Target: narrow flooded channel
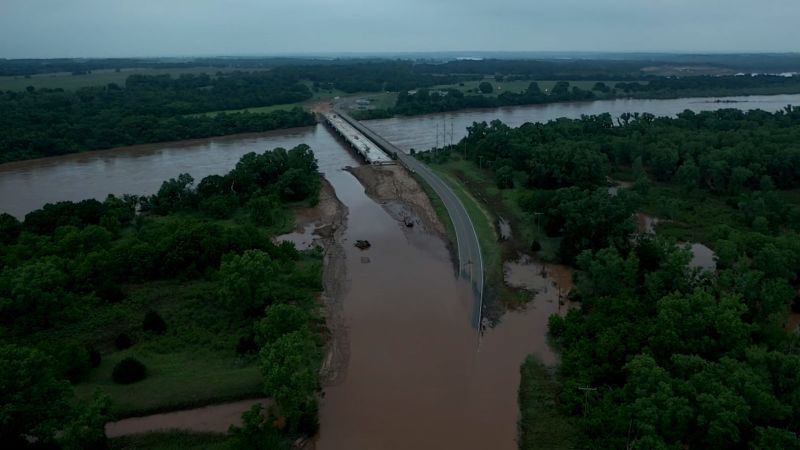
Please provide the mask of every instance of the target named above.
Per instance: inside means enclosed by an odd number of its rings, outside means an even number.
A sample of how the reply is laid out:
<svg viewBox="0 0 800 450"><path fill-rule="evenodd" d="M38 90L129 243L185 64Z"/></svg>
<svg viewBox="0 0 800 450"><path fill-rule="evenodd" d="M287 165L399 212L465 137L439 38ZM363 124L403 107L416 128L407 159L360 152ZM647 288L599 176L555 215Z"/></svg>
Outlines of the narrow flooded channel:
<svg viewBox="0 0 800 450"><path fill-rule="evenodd" d="M509 313L480 339L469 323L472 301L469 286L455 277L451 257L442 238L426 233L414 235L412 246L403 224L367 195L358 180L344 168L358 162L321 126L263 134L135 147L0 165L0 209L20 217L48 202L104 197L109 193L153 194L164 180L186 171L198 180L207 175L229 171L242 154L281 146L288 148L305 142L314 150L323 173L349 212L343 239L348 288L342 299L342 313L350 345L346 376L338 384L326 387L321 407L321 428L318 449L515 449L519 366L527 354L535 354L548 364L556 361L545 340L547 317L563 309L553 280L566 287L570 276L556 267L549 268L547 280L536 279L536 267L507 267L510 279L522 286L528 282L539 294L525 311ZM526 121L609 111L644 111L658 101L619 101L553 105L455 114L457 134L473 121L499 118L513 125ZM430 146L434 123L449 115L370 122L373 129L405 148ZM746 105L772 110L789 103L800 104L800 96L774 96L768 105L756 99ZM697 105L719 107L684 99L652 111L658 114L669 114ZM310 242L312 228L285 238L301 244ZM362 251L352 245L357 240L370 240L371 248Z"/></svg>

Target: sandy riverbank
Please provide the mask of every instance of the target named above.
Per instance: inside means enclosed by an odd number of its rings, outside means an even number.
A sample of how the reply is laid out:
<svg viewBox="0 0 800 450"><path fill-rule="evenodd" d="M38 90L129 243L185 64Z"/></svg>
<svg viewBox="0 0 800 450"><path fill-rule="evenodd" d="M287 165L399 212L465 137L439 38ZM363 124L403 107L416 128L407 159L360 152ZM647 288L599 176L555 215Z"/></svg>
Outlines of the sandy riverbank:
<svg viewBox="0 0 800 450"><path fill-rule="evenodd" d="M420 226L424 229L446 239L444 227L431 203L429 197L404 167L397 165L387 166L361 166L349 169L365 188L367 195L383 205L393 218L402 222L409 220L414 223L415 227Z"/></svg>

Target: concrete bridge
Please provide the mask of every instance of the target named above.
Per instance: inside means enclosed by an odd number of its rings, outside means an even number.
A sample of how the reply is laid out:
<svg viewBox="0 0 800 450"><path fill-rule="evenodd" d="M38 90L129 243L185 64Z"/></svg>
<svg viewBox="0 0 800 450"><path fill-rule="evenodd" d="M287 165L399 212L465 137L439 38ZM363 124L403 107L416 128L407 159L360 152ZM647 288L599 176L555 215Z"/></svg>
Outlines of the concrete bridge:
<svg viewBox="0 0 800 450"><path fill-rule="evenodd" d="M395 164L395 161L381 148L372 142L346 120L342 117L340 113L323 113L322 116L325 124L348 143L353 151L358 155L368 164L376 165Z"/></svg>
<svg viewBox="0 0 800 450"><path fill-rule="evenodd" d="M344 122L359 133L358 142L370 141L370 149L377 148L381 149L386 157L395 157L403 166L423 179L436 193L445 205L455 231L459 263L459 275L470 280L475 300L472 317L472 324L476 329L481 330L483 314L484 269L479 240L474 226L468 213L460 199L450 187L435 173L428 167L417 159L398 148L343 111L335 108L333 118Z"/></svg>

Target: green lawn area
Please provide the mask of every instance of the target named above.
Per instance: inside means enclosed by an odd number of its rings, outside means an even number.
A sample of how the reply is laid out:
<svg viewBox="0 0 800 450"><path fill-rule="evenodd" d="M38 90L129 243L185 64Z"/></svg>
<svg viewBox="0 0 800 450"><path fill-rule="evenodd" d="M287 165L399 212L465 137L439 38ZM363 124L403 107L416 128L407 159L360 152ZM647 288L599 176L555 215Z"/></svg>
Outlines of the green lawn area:
<svg viewBox="0 0 800 450"><path fill-rule="evenodd" d="M127 299L119 303L100 307L83 321L70 326L36 334L29 338L31 344L43 346L56 345L47 343L71 341L89 343L99 349L102 355L102 363L96 368L92 369L84 380L75 386L77 397L88 398L97 390L109 394L113 400L112 412L120 417L145 414L150 412L171 410L223 401L263 395L261 375L252 357L239 357L234 353L238 338L247 332L247 323L230 321L222 306L216 304L214 298L216 287L214 282L202 281L159 281L126 287ZM114 384L110 376L115 363L128 356L134 357L147 366L148 374L145 380L128 385ZM166 321L167 330L162 336L142 330L142 320L146 312L153 309ZM135 344L131 348L120 351L114 347L114 341L120 333L127 333Z"/></svg>
<svg viewBox="0 0 800 450"><path fill-rule="evenodd" d="M519 450L563 450L579 448L580 436L578 427L573 418L563 415L558 409L558 393L559 387L551 370L530 356L521 367L521 380L518 395L518 401L520 410L519 429Z"/></svg>
<svg viewBox="0 0 800 450"><path fill-rule="evenodd" d="M123 87L128 76L135 74L151 75L176 74L198 74L205 73L213 76L218 72L226 72L238 70L213 67L193 67L189 68L126 68L118 71L110 69L106 70L96 70L89 74L75 75L63 72L32 75L27 78L23 76L0 76L0 91L10 90L15 91L25 90L29 85L38 88L61 88L65 90L72 90L92 86L103 86L113 82ZM260 69L248 69L251 71Z"/></svg>
<svg viewBox="0 0 800 450"><path fill-rule="evenodd" d="M237 358L231 348L228 352L206 351L199 348L175 353L158 353L134 347L128 350L105 355L100 366L92 371L87 380L74 387L78 398L89 398L96 389L110 395L113 401L112 412L118 417L122 417L174 410L263 395L263 379L253 358ZM132 355L147 366L147 379L128 385L115 384L111 379L112 368L119 360Z"/></svg>

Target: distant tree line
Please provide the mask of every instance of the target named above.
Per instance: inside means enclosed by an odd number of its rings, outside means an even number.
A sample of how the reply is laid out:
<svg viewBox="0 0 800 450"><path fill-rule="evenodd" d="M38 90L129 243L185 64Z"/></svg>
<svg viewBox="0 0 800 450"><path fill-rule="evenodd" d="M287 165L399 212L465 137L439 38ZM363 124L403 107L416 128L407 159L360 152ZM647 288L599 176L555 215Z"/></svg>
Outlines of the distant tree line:
<svg viewBox="0 0 800 450"><path fill-rule="evenodd" d="M721 76L717 77L703 76L677 78L657 77L645 82L631 81L614 83L612 87L602 81L596 82L591 90L584 90L577 86L570 86L569 81L558 81L549 92L542 91L537 82L531 82L527 88L520 92L505 91L495 96L485 95L490 94L495 90L489 81L481 82L479 92L475 94L469 94L453 88L435 90L421 89L414 91L401 91L394 106L389 108L359 111L354 114L362 119L372 119L385 118L397 115L417 115L472 108L489 108L550 103L569 101L581 101L632 97L639 98L675 98L683 96L715 96L761 94L790 93L800 92L800 76L785 77L779 76L761 75L757 76ZM519 79L529 79L529 75L523 75ZM514 79L513 75L499 78Z"/></svg>
<svg viewBox="0 0 800 450"><path fill-rule="evenodd" d="M289 111L279 110L268 113L245 113L197 115L201 112L296 102L310 98L312 94L306 85L264 72L220 74L213 78L206 75L183 75L179 77L131 75L123 87L112 84L102 87L86 87L73 92L59 89L47 89L0 93L0 162L47 156L127 145L206 137L246 132L266 131L274 129L314 124L314 116L298 108Z"/></svg>
<svg viewBox="0 0 800 450"><path fill-rule="evenodd" d="M709 66L745 72L783 72L800 71L800 56L788 54L582 54L570 59L541 56L535 58L513 55L500 59L491 57L479 60L469 60L435 61L427 55L414 56L410 55L405 59L420 66L420 71L428 73L461 74L492 74L523 75L536 79L579 79L594 80L613 79L620 80L643 75L642 68L650 66L691 65ZM0 76L21 76L54 72L83 73L99 70L114 70L144 68L161 69L188 69L198 67L208 67L245 70L264 69L293 65L349 65L360 62L386 62L387 58L354 58L246 57L200 57L196 58L107 58L85 59L64 58L46 59L0 59Z"/></svg>

